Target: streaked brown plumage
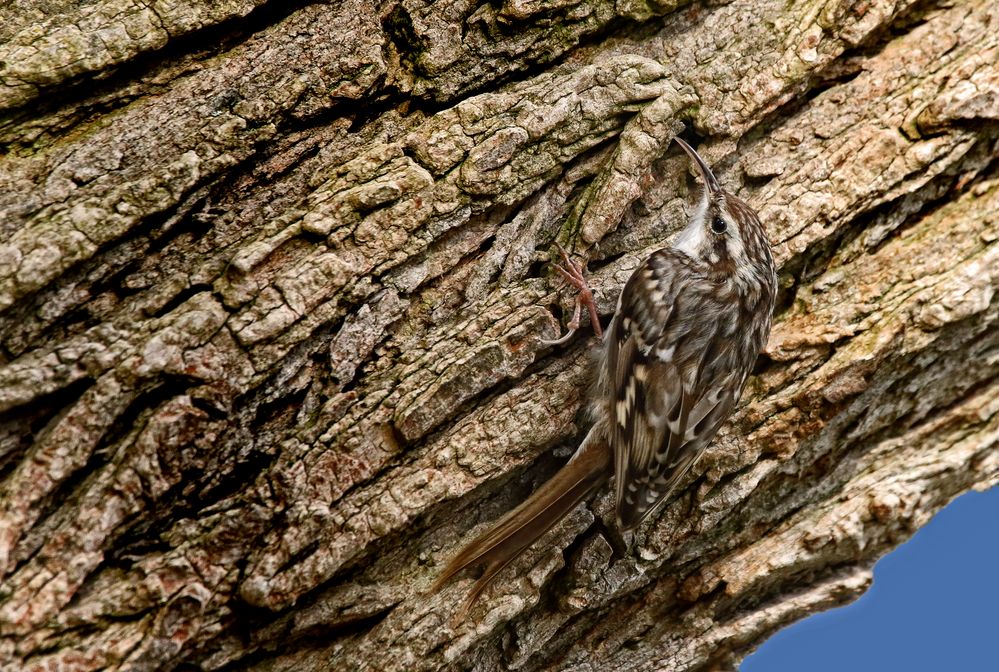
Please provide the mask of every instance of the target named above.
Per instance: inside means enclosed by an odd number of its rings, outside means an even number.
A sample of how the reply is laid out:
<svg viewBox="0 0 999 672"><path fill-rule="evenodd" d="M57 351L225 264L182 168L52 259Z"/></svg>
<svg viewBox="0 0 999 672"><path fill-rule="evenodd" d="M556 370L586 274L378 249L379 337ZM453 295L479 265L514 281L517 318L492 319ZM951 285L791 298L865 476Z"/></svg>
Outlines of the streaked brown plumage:
<svg viewBox="0 0 999 672"><path fill-rule="evenodd" d="M777 284L771 249L757 215L746 203L721 188L709 168L691 147L675 138L697 167L706 188L688 223L670 247L656 251L635 270L622 291L614 317L603 340L598 378L591 405L595 423L570 462L540 489L454 557L434 584L435 590L462 569L479 563L487 567L465 601L468 609L492 578L610 476L610 463L614 465L617 522L623 530L633 529L667 499L705 450L738 401L750 371L769 334ZM562 275L572 282L581 269L571 268Z"/></svg>

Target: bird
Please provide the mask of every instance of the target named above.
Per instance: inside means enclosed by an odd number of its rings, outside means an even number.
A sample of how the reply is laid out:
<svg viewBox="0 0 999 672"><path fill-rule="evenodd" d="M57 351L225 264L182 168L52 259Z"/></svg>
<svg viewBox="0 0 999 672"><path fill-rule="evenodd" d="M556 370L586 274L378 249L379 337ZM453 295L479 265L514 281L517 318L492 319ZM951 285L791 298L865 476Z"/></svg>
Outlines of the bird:
<svg viewBox="0 0 999 672"><path fill-rule="evenodd" d="M521 504L463 548L445 566L431 588L435 593L466 567L484 566L457 615L462 619L494 577L613 475L616 526L623 532L635 529L671 497L735 408L760 352L768 341L778 284L772 249L757 213L744 201L722 187L702 157L680 137L674 138L698 171L704 187L683 228L668 246L651 253L634 271L621 291L614 315L600 339L595 378L590 395L591 428L568 463ZM595 335L601 333L592 296L582 269L560 246L561 261L554 270L579 291L569 334L553 343L562 342L577 329L582 305L588 308Z"/></svg>

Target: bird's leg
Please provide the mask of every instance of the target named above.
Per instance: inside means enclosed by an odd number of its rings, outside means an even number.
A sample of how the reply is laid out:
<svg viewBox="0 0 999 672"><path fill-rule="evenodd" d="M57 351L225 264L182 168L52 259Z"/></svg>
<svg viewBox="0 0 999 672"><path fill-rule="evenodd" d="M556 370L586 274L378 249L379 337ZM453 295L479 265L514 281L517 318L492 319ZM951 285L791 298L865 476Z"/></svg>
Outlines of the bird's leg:
<svg viewBox="0 0 999 672"><path fill-rule="evenodd" d="M564 248L557 244L562 261L562 265L556 263L552 266L565 282L577 290L577 294L572 318L568 323L569 331L559 339L541 341L546 345L559 345L565 343L576 331L580 325L581 312L583 305L587 308L592 326L597 337L602 337L602 331L592 292L585 278L583 264L574 262Z"/></svg>

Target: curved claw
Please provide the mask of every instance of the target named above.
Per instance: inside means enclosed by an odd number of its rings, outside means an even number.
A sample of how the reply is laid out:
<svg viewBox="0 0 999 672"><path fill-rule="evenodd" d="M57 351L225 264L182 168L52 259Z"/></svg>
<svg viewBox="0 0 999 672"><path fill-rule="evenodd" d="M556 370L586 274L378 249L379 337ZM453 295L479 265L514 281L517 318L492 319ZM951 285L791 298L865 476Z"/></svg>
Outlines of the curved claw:
<svg viewBox="0 0 999 672"><path fill-rule="evenodd" d="M553 340L544 339L540 339L540 343L545 346L556 346L561 345L565 343L576 333L577 329L573 328L568 331L560 338Z"/></svg>
<svg viewBox="0 0 999 672"><path fill-rule="evenodd" d="M603 335L592 292L585 278L583 265L572 260L568 253L560 244L555 243L564 265L552 264L555 270L567 284L575 288L578 292L575 301L573 316L568 325L570 331L560 339L553 341L541 341L547 345L558 345L566 342L575 332L579 328L582 306L586 306L595 335L599 338Z"/></svg>

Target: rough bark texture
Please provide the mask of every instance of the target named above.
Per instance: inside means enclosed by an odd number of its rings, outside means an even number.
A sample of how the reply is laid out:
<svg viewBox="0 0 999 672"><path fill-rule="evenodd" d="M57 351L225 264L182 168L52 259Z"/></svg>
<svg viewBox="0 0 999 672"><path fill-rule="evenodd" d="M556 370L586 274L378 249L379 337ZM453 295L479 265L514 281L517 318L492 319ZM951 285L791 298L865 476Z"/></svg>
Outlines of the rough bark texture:
<svg viewBox="0 0 999 672"><path fill-rule="evenodd" d="M730 668L775 630L808 614L850 601L870 585L870 567L956 495L999 480L999 159L999 5L993 0L869 0L694 2L687 0L400 0L312 3L14 0L0 9L0 460L0 668L7 670L701 670ZM602 314L607 317L630 270L681 226L693 184L686 159L668 142L682 121L725 185L759 209L781 265L782 292L774 333L739 410L677 498L629 541L617 538L607 493L580 507L498 579L464 623L449 618L473 577L463 576L435 597L423 593L450 554L554 471L584 433L589 339L585 329L565 348L546 349L571 301L554 283L546 262L556 239L588 257Z"/></svg>

